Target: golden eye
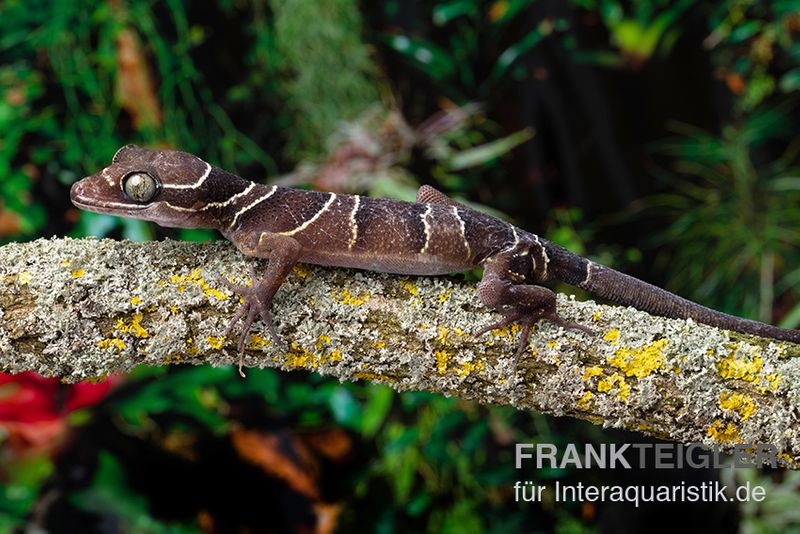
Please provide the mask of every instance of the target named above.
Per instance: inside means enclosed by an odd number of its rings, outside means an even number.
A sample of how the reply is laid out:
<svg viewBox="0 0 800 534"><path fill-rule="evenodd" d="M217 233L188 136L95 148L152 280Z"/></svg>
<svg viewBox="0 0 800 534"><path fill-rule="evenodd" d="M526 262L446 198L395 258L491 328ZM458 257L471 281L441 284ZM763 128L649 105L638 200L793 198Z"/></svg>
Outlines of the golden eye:
<svg viewBox="0 0 800 534"><path fill-rule="evenodd" d="M135 172L126 176L123 180L123 191L128 197L135 201L144 203L150 201L154 197L158 190L158 185L155 179L148 174L143 172Z"/></svg>

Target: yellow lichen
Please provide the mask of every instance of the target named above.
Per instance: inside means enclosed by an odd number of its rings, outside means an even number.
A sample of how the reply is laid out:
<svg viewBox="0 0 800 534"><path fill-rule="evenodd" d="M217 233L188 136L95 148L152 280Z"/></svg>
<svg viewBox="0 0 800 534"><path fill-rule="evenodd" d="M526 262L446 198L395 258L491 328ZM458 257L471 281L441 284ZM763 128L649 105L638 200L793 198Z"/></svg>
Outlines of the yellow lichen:
<svg viewBox="0 0 800 534"><path fill-rule="evenodd" d="M193 269L189 275L175 275L171 276L169 281L174 284L178 284L178 292L184 292L187 288L187 284L193 284L198 286L204 293L208 297L213 297L219 300L227 300L230 295L209 285L205 279L200 273L200 269Z"/></svg>
<svg viewBox="0 0 800 534"><path fill-rule="evenodd" d="M384 341L380 340L377 340L372 343L372 346L375 348L381 349L386 347L386 343Z"/></svg>
<svg viewBox="0 0 800 534"><path fill-rule="evenodd" d="M17 275L20 285L26 285L30 282L32 278L32 274L31 273L27 271L23 271Z"/></svg>
<svg viewBox="0 0 800 534"><path fill-rule="evenodd" d="M64 267L70 266L72 262L68 260L62 260L61 262L60 260L60 265Z"/></svg>
<svg viewBox="0 0 800 534"><path fill-rule="evenodd" d="M348 290L344 289L337 293L341 296L337 297L336 292L334 295L335 300L343 304L348 305L355 306L359 306L364 304L370 300L369 294L364 294L358 297L353 297Z"/></svg>
<svg viewBox="0 0 800 534"><path fill-rule="evenodd" d="M638 378L643 378L664 367L664 361L663 350L667 343L667 339L661 339L635 349L631 349L623 347L617 350L615 354L607 359L608 363L624 372L626 376L634 376Z"/></svg>
<svg viewBox="0 0 800 534"><path fill-rule="evenodd" d="M436 342L443 344L446 344L446 340L449 333L449 329L443 326L438 326L438 333L436 338Z"/></svg>
<svg viewBox="0 0 800 534"><path fill-rule="evenodd" d="M248 349L255 350L262 349L270 345L271 341L270 340L256 334L250 333L249 335L250 343Z"/></svg>
<svg viewBox="0 0 800 534"><path fill-rule="evenodd" d="M115 337L116 338L105 338L98 341L97 345L101 348L108 350L116 349L117 353L125 349L126 345L124 341L120 339Z"/></svg>
<svg viewBox="0 0 800 534"><path fill-rule="evenodd" d="M185 340L185 344L187 347L185 350L186 353L192 356L196 356L200 354L200 350L194 345L194 341L192 337L190 337Z"/></svg>
<svg viewBox="0 0 800 534"><path fill-rule="evenodd" d="M520 331L521 327L518 323L501 328L491 330L491 335L495 337L504 337L510 339L515 338L517 333Z"/></svg>
<svg viewBox="0 0 800 534"><path fill-rule="evenodd" d="M132 334L138 338L146 338L151 337L149 333L141 324L143 317L143 313L135 313L132 317L130 324L126 323L125 319L119 319L116 325L116 329L121 332Z"/></svg>
<svg viewBox="0 0 800 534"><path fill-rule="evenodd" d="M588 410L590 406L591 399L593 398L593 393L590 391L586 391L582 397L577 401L577 407L583 410Z"/></svg>
<svg viewBox="0 0 800 534"><path fill-rule="evenodd" d="M752 382L758 378L758 374L763 367L763 360L758 355L751 359L736 359L734 351L731 354L717 362L716 367L721 377L728 379L739 379Z"/></svg>
<svg viewBox="0 0 800 534"><path fill-rule="evenodd" d="M305 280L310 273L309 269L306 265L298 263L293 268L293 270L301 280Z"/></svg>
<svg viewBox="0 0 800 534"><path fill-rule="evenodd" d="M602 318L602 314L600 310L596 310L593 314L592 317L592 321L596 322L600 320Z"/></svg>
<svg viewBox="0 0 800 534"><path fill-rule="evenodd" d="M459 367L454 370L455 374L460 377L466 376L476 371L481 372L485 370L485 364L482 360L477 362L465 362L461 363Z"/></svg>
<svg viewBox="0 0 800 534"><path fill-rule="evenodd" d="M737 427L731 422L727 422L720 420L715 420L709 428L707 432L707 435L719 443L737 443L740 439L739 433Z"/></svg>
<svg viewBox="0 0 800 534"><path fill-rule="evenodd" d="M437 364L437 370L439 374L444 375L447 371L448 364L451 357L452 356L450 352L445 350L435 350L434 353L436 358Z"/></svg>
<svg viewBox="0 0 800 534"><path fill-rule="evenodd" d="M584 373L582 377L582 380L586 381L595 376L602 374L603 370L600 366L592 366L584 369Z"/></svg>
<svg viewBox="0 0 800 534"><path fill-rule="evenodd" d="M373 381L384 382L392 383L397 382L397 378L382 374L378 374L371 372L362 371L353 373L353 378L357 379L361 379Z"/></svg>
<svg viewBox="0 0 800 534"><path fill-rule="evenodd" d="M620 336L620 333L619 329L612 329L603 336L603 339L610 342L615 345L618 343L618 340Z"/></svg>
<svg viewBox="0 0 800 534"><path fill-rule="evenodd" d="M206 339L207 344L213 349L219 350L223 348L225 344L226 338L224 337L207 336Z"/></svg>
<svg viewBox="0 0 800 534"><path fill-rule="evenodd" d="M74 270L71 272L71 276L76 279L82 277L86 274L84 269L77 269L79 270Z"/></svg>
<svg viewBox="0 0 800 534"><path fill-rule="evenodd" d="M625 402L627 402L631 389L630 385L625 380L623 376L617 373L613 374L598 381L597 387L597 391L603 393L611 393L616 385L618 390L616 394L618 398L619 398Z"/></svg>
<svg viewBox="0 0 800 534"><path fill-rule="evenodd" d="M721 392L719 400L719 405L720 409L733 411L737 413L743 421L749 419L756 410L756 406L753 400L749 397L741 394L729 392Z"/></svg>
<svg viewBox="0 0 800 534"><path fill-rule="evenodd" d="M297 368L306 368L310 367L316 369L322 364L331 363L339 363L342 359L342 352L338 349L333 349L330 353L316 354L303 347L298 342L293 342L291 346L291 351L284 357L283 362L285 365ZM277 358L273 358L274 361L281 361Z"/></svg>
<svg viewBox="0 0 800 534"><path fill-rule="evenodd" d="M452 289L449 289L444 292L438 295L438 298L441 303L444 303L448 301L451 296L452 292Z"/></svg>
<svg viewBox="0 0 800 534"><path fill-rule="evenodd" d="M325 346L329 346L331 343L331 339L329 336L325 335L321 335L316 342L316 347L319 351L320 350Z"/></svg>
<svg viewBox="0 0 800 534"><path fill-rule="evenodd" d="M415 296L419 294L419 290L416 285L415 285L407 280L399 280L399 284L407 291L411 294Z"/></svg>
<svg viewBox="0 0 800 534"><path fill-rule="evenodd" d="M309 351L296 342L292 342L291 346L292 352L289 352L284 359L284 364L297 368L306 368L310 363L312 367L317 367L318 365L315 360L318 359Z"/></svg>
<svg viewBox="0 0 800 534"><path fill-rule="evenodd" d="M329 362L336 363L341 362L342 358L342 354L340 350L338 349L334 349L331 353L328 359Z"/></svg>
<svg viewBox="0 0 800 534"><path fill-rule="evenodd" d="M776 392L778 389L784 378L784 375L775 373L771 373L764 377L768 385L758 388L760 393L764 393L767 391Z"/></svg>
<svg viewBox="0 0 800 534"><path fill-rule="evenodd" d="M130 304L134 306L135 306L141 303L142 301L140 297L136 296L134 296L134 297L130 299Z"/></svg>

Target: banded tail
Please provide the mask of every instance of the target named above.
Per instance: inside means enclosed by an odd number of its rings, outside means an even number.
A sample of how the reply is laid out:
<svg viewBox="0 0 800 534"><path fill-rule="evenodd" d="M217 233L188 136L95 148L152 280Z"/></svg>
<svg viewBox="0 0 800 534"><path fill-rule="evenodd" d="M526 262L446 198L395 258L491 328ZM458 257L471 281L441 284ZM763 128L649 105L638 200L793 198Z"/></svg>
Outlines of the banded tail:
<svg viewBox="0 0 800 534"><path fill-rule="evenodd" d="M590 261L546 240L541 240L550 259L549 270L552 277L585 290L594 295L623 305L627 305L652 314L669 318L685 319L690 318L697 322L711 326L766 338L788 341L800 344L800 330L784 329L771 325L730 315L705 307L650 284L615 270Z"/></svg>

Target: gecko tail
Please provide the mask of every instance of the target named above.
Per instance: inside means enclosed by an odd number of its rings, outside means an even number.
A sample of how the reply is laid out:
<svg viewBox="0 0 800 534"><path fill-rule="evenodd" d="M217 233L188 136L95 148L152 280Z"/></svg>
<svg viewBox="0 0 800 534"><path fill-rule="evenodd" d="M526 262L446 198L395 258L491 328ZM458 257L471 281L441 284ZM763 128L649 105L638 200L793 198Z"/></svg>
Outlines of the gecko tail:
<svg viewBox="0 0 800 534"><path fill-rule="evenodd" d="M549 259L549 270L551 277L583 289L595 296L623 305L627 305L652 314L669 318L688 319L707 325L761 337L800 343L800 330L785 329L757 321L745 319L714 310L703 306L633 277L583 258L553 243L544 241L543 244Z"/></svg>

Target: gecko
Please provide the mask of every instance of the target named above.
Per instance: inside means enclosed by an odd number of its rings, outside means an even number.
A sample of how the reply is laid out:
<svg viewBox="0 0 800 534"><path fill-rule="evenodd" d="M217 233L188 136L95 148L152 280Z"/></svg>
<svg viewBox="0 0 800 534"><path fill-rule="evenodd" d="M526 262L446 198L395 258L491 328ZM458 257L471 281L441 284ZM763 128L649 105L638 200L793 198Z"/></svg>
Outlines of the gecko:
<svg viewBox="0 0 800 534"><path fill-rule="evenodd" d="M70 194L72 203L79 208L106 214L152 221L166 227L216 229L245 255L269 260L265 275L258 282L251 266L252 286L222 282L243 300L224 332L226 339L240 319L244 321L238 343L240 375L246 335L259 316L275 342L281 344L270 310L272 300L284 280L297 262L406 275L446 275L483 267L483 276L477 287L478 299L499 313L500 320L475 332L475 336L513 324L521 325L513 369L528 346L532 328L542 319L592 336L594 330L557 314L555 292L537 283L558 280L582 289L595 296L666 318L690 319L707 325L761 337L800 343L800 330L785 329L719 312L576 254L533 233L457 202L429 185L420 186L415 202L304 190L252 182L214 166L192 154L171 150L153 150L127 144L117 151L108 167L73 184Z"/></svg>

